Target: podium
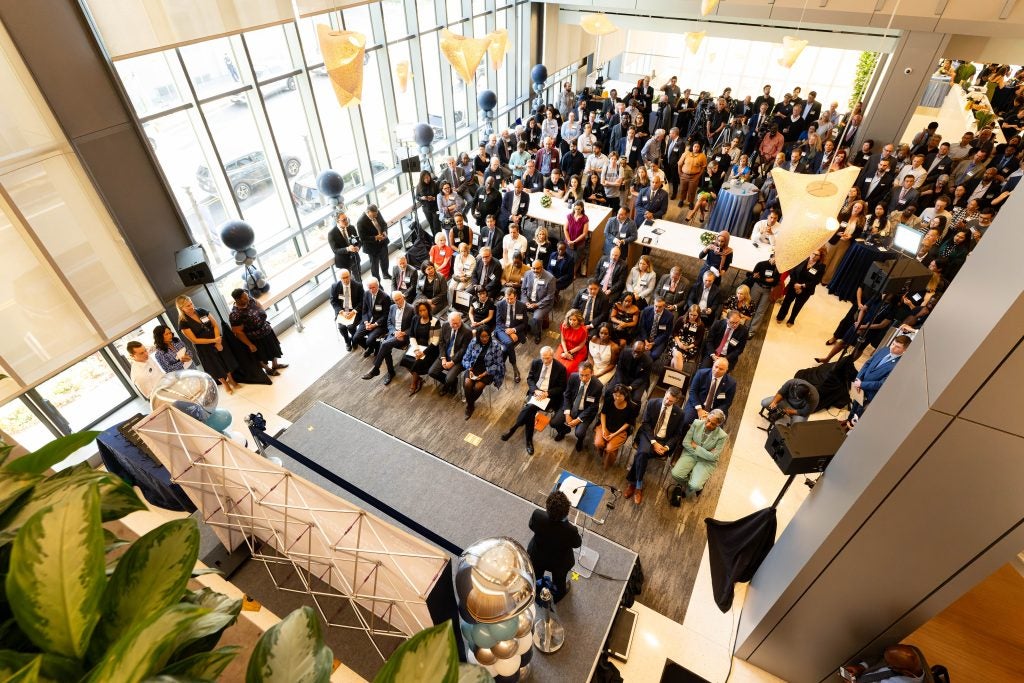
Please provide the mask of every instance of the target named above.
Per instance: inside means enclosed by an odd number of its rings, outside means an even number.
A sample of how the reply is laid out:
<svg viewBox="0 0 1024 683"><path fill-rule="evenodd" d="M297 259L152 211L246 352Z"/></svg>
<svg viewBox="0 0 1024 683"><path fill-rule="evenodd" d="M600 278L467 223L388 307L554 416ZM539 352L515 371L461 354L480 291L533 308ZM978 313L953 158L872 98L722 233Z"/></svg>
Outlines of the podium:
<svg viewBox="0 0 1024 683"><path fill-rule="evenodd" d="M593 483L578 477L563 469L557 478L554 489L559 490L568 478L573 477L584 483L576 485L582 488L580 499L572 506L576 513L574 523L581 527L582 543L577 556L577 561L572 570L584 578L589 578L593 573L600 555L596 549L587 546L587 519L591 520L594 524L603 525L606 517L598 517L599 511L603 508L606 516L608 507L603 505L606 491L602 485ZM572 497L566 492L572 504Z"/></svg>

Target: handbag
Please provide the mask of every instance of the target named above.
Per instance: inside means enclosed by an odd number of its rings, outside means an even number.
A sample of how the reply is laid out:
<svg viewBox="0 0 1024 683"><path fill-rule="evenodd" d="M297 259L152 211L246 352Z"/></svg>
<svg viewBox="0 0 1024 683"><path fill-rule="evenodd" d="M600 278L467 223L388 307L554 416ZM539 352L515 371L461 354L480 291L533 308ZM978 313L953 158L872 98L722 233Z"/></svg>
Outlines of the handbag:
<svg viewBox="0 0 1024 683"><path fill-rule="evenodd" d="M683 487L678 484L674 484L671 488L669 496L669 502L672 507L680 507L685 495Z"/></svg>
<svg viewBox="0 0 1024 683"><path fill-rule="evenodd" d="M551 419L546 413L542 412L537 412L534 423L534 428L535 432L540 432L544 430L549 424Z"/></svg>

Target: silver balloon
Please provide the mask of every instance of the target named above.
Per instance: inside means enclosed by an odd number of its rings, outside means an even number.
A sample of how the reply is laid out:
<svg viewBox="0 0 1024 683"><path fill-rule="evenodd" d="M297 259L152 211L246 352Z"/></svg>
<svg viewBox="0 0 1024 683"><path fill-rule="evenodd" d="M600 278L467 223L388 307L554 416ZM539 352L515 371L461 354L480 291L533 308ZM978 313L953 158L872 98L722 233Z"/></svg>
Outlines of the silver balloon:
<svg viewBox="0 0 1024 683"><path fill-rule="evenodd" d="M208 412L212 413L217 406L219 396L216 381L208 374L199 370L186 369L168 373L160 380L151 394L150 403L154 410L164 405L171 404L177 401L183 401L199 405Z"/></svg>
<svg viewBox="0 0 1024 683"><path fill-rule="evenodd" d="M251 265L255 260L255 259L248 257L246 257L243 262L245 266Z"/></svg>
<svg viewBox="0 0 1024 683"><path fill-rule="evenodd" d="M492 653L499 659L507 659L517 654L518 644L517 640L514 638L511 639L500 641L490 648Z"/></svg>
<svg viewBox="0 0 1024 683"><path fill-rule="evenodd" d="M525 611L518 616L518 621L517 630L514 636L518 639L529 633L532 629L532 616L529 611Z"/></svg>
<svg viewBox="0 0 1024 683"><path fill-rule="evenodd" d="M514 539L502 537L481 540L467 548L460 557L455 579L457 595L461 606L474 621L489 624L512 619L528 609L534 600L535 586L534 571L526 550Z"/></svg>
<svg viewBox="0 0 1024 683"><path fill-rule="evenodd" d="M251 258L255 258L257 255L257 251L255 248L251 247L244 250L245 257L246 256Z"/></svg>
<svg viewBox="0 0 1024 683"><path fill-rule="evenodd" d="M234 258L237 265L243 264L247 258L245 252L241 251L235 251L234 254Z"/></svg>

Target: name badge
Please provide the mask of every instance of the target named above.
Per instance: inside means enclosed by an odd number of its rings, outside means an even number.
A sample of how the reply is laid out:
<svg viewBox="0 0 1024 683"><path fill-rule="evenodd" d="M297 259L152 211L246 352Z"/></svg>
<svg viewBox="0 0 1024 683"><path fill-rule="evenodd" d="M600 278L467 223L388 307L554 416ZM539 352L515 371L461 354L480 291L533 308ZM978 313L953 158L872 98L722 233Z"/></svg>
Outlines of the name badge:
<svg viewBox="0 0 1024 683"><path fill-rule="evenodd" d="M538 286L544 286L545 284L546 283L542 280L538 280L537 283Z"/></svg>
<svg viewBox="0 0 1024 683"><path fill-rule="evenodd" d="M581 296L581 300L584 301L589 301L590 297L589 293L583 293Z"/></svg>
<svg viewBox="0 0 1024 683"><path fill-rule="evenodd" d="M375 305L374 308L374 310L379 311L383 309L382 305Z"/></svg>
<svg viewBox="0 0 1024 683"><path fill-rule="evenodd" d="M716 396L716 400L725 400L726 398L726 394L724 393L720 393Z"/></svg>
<svg viewBox="0 0 1024 683"><path fill-rule="evenodd" d="M200 318L200 322L204 324L208 324L210 320L209 316L204 316Z"/></svg>
<svg viewBox="0 0 1024 683"><path fill-rule="evenodd" d="M810 268L809 270L808 268L808 273L812 275L816 275L817 271L817 268Z"/></svg>
<svg viewBox="0 0 1024 683"><path fill-rule="evenodd" d="M457 235L453 237L453 242L456 243L460 242L461 240L459 236Z"/></svg>
<svg viewBox="0 0 1024 683"><path fill-rule="evenodd" d="M495 274L492 273L489 277L488 279L490 280L494 280L495 278Z"/></svg>
<svg viewBox="0 0 1024 683"><path fill-rule="evenodd" d="M695 325L690 325L688 328L691 333L696 333L698 329L699 328Z"/></svg>
<svg viewBox="0 0 1024 683"><path fill-rule="evenodd" d="M667 283L663 286L663 290L666 291L670 291L670 285L671 284Z"/></svg>
<svg viewBox="0 0 1024 683"><path fill-rule="evenodd" d="M521 320L525 318L524 314L520 314L517 314L514 316L516 320Z"/></svg>
<svg viewBox="0 0 1024 683"><path fill-rule="evenodd" d="M586 397L585 402L588 403L592 403L596 401L595 397Z"/></svg>
<svg viewBox="0 0 1024 683"><path fill-rule="evenodd" d="M767 277L771 277L774 275L774 271L772 270L766 270L765 269L764 274Z"/></svg>
<svg viewBox="0 0 1024 683"><path fill-rule="evenodd" d="M666 329L666 325L662 324L659 324L658 329L662 331Z"/></svg>
<svg viewBox="0 0 1024 683"><path fill-rule="evenodd" d="M738 340L733 338L729 340L729 345L731 346L735 346L738 344Z"/></svg>

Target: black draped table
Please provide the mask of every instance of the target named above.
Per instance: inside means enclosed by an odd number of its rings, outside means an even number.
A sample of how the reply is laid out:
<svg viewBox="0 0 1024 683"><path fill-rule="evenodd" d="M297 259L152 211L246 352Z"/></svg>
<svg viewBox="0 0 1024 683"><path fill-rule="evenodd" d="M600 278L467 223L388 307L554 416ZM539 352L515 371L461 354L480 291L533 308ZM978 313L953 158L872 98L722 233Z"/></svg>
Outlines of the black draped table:
<svg viewBox="0 0 1024 683"><path fill-rule="evenodd" d="M851 302L855 301L857 288L861 285L873 262L891 260L898 256L897 252L884 250L872 245L861 242L854 242L847 250L828 285L828 291L842 300Z"/></svg>
<svg viewBox="0 0 1024 683"><path fill-rule="evenodd" d="M159 463L151 458L126 439L118 430L119 425L104 430L97 438L98 449L107 470L125 480L129 485L138 487L147 501L154 505L168 510L194 512L196 507L178 485L171 482L170 473Z"/></svg>

